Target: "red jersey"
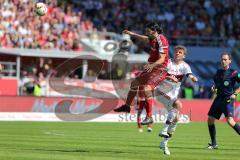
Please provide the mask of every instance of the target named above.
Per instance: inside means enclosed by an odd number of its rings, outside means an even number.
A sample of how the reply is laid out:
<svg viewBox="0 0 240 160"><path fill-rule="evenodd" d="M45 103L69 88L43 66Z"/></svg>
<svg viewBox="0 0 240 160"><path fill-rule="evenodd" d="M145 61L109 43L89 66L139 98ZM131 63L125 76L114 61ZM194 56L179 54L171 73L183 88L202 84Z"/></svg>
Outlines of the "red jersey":
<svg viewBox="0 0 240 160"><path fill-rule="evenodd" d="M156 62L160 57L160 54L166 54L166 56L165 60L162 64L161 66L163 67L167 67L168 61L168 54L169 46L168 41L166 37L164 35L160 34L157 38L154 39L149 42L151 47L150 50L148 61L150 63Z"/></svg>

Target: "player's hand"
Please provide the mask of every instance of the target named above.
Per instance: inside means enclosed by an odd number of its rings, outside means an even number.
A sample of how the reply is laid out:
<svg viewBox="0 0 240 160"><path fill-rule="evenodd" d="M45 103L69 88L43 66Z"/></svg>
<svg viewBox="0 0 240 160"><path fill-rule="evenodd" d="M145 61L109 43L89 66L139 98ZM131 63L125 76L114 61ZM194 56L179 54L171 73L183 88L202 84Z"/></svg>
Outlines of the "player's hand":
<svg viewBox="0 0 240 160"><path fill-rule="evenodd" d="M213 87L212 85L211 90L212 92L216 94L217 92L217 90L214 85Z"/></svg>
<svg viewBox="0 0 240 160"><path fill-rule="evenodd" d="M194 76L193 75L192 80L194 83L198 82L198 78Z"/></svg>
<svg viewBox="0 0 240 160"><path fill-rule="evenodd" d="M179 81L174 75L171 75L171 80L176 83L180 82Z"/></svg>
<svg viewBox="0 0 240 160"><path fill-rule="evenodd" d="M170 81L177 83L179 82L177 78L173 75L169 76L166 76L166 80L167 79Z"/></svg>
<svg viewBox="0 0 240 160"><path fill-rule="evenodd" d="M233 93L230 97L231 100L235 100L236 99L236 95L234 94Z"/></svg>
<svg viewBox="0 0 240 160"><path fill-rule="evenodd" d="M125 30L121 33L126 34L127 34L131 36L135 33L132 32L127 30Z"/></svg>
<svg viewBox="0 0 240 160"><path fill-rule="evenodd" d="M147 72L151 72L153 70L154 66L153 64L146 64L144 67L144 68Z"/></svg>

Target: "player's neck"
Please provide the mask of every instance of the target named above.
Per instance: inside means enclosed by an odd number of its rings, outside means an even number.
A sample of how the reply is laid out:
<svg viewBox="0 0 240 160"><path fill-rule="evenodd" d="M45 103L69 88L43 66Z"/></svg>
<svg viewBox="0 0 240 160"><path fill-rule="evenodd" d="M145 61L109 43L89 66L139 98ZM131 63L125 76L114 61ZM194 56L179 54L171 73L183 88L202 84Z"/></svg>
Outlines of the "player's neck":
<svg viewBox="0 0 240 160"><path fill-rule="evenodd" d="M175 65L176 64L180 64L184 62L183 60L174 60Z"/></svg>
<svg viewBox="0 0 240 160"><path fill-rule="evenodd" d="M157 33L155 33L154 36L156 38L160 35Z"/></svg>
<svg viewBox="0 0 240 160"><path fill-rule="evenodd" d="M227 66L223 67L224 70L228 70L230 67L231 66Z"/></svg>

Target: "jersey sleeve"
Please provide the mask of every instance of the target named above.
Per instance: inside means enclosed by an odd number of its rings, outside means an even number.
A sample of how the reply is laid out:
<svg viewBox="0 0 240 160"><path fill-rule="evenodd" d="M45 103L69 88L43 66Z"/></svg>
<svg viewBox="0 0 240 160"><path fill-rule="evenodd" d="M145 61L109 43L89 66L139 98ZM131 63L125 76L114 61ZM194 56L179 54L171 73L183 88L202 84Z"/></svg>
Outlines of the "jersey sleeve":
<svg viewBox="0 0 240 160"><path fill-rule="evenodd" d="M240 83L240 73L237 71L235 71L234 78L236 82Z"/></svg>
<svg viewBox="0 0 240 160"><path fill-rule="evenodd" d="M157 42L159 47L159 50L158 50L160 54L165 54L164 49L167 49L168 47L168 43L167 39L163 38L162 39L159 35L157 38Z"/></svg>
<svg viewBox="0 0 240 160"><path fill-rule="evenodd" d="M192 75L192 72L190 66L186 63L185 62L184 69L184 75L188 77L191 73Z"/></svg>

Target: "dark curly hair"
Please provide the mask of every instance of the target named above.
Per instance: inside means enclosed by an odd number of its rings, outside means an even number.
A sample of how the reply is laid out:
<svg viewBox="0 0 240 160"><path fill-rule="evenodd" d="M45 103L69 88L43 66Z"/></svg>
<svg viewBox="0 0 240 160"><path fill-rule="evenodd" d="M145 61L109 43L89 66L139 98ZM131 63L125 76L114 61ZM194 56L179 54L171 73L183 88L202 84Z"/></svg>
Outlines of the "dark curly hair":
<svg viewBox="0 0 240 160"><path fill-rule="evenodd" d="M160 34L163 33L163 28L156 23L152 22L151 22L147 24L146 27L147 28L148 28L154 31L157 31L159 35Z"/></svg>

